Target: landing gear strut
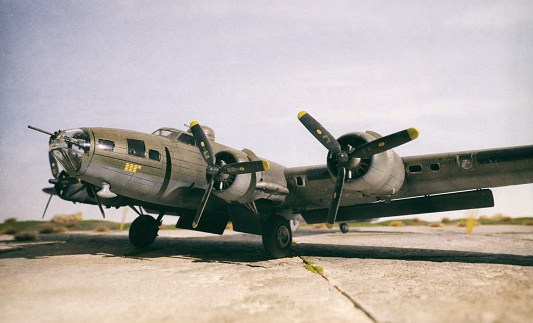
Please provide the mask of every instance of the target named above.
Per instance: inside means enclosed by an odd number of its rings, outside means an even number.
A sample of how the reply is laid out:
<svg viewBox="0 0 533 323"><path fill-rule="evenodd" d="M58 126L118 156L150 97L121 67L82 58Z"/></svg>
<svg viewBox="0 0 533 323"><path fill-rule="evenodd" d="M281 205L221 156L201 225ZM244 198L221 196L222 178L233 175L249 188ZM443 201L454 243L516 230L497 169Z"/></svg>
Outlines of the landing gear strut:
<svg viewBox="0 0 533 323"><path fill-rule="evenodd" d="M262 235L263 245L268 255L273 258L281 258L289 255L292 244L292 232L289 221L279 216L271 216L263 226L263 233Z"/></svg>
<svg viewBox="0 0 533 323"><path fill-rule="evenodd" d="M141 248L146 247L152 244L155 240L157 236L159 230L159 226L161 222L148 215L141 215L133 221L129 230L129 239L132 245Z"/></svg>

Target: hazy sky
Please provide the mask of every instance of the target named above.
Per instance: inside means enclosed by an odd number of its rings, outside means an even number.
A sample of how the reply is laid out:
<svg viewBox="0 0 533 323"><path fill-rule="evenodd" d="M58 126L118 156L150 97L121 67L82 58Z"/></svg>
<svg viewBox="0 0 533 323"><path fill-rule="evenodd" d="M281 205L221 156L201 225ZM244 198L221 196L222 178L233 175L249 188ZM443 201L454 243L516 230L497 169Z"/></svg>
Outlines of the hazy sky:
<svg viewBox="0 0 533 323"><path fill-rule="evenodd" d="M417 140L396 149L401 156L533 144L533 3L529 1L280 1L215 1L211 3L192 1L0 1L0 76L1 82L0 161L2 180L0 186L0 220L14 216L20 219L39 219L48 197L41 189L49 186L48 136L26 129L29 124L51 131L81 127L102 126L151 132L162 126L180 128L194 120L214 128L217 141L238 149L249 148L259 155L287 166L325 164L326 151L297 120L298 111L307 110L336 136L352 131L372 130L384 135L414 126L421 132ZM480 211L490 215L500 212L513 216L533 216L533 184L495 190L496 208ZM75 205L55 197L46 216L83 210L85 218L98 218L98 208ZM121 221L122 210L107 212L112 220Z"/></svg>

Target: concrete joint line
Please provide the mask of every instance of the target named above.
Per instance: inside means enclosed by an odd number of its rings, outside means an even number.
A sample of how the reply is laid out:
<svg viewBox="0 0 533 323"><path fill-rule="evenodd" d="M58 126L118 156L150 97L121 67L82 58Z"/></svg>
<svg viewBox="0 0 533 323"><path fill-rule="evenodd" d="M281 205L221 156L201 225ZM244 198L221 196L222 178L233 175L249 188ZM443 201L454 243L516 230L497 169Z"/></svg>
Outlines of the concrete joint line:
<svg viewBox="0 0 533 323"><path fill-rule="evenodd" d="M373 316L370 312L363 308L361 304L358 303L358 302L336 285L332 284L330 280L326 277L324 273L316 272L319 275L325 280L342 295L350 301L354 306L356 308L361 311L371 320L376 323L378 323L378 321ZM313 266L306 258L297 254L292 250L295 256L299 257L306 265Z"/></svg>

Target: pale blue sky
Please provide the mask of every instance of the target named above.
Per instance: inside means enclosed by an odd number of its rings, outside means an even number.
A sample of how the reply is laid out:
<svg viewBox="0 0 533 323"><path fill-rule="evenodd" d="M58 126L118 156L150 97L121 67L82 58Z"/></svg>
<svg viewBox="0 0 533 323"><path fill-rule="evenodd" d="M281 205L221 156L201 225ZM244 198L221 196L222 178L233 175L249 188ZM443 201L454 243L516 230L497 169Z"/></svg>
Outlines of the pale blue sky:
<svg viewBox="0 0 533 323"><path fill-rule="evenodd" d="M26 129L29 124L51 131L79 127L102 126L150 132L162 126L180 128L194 120L214 128L218 141L238 149L249 148L261 156L288 166L324 164L326 152L297 120L297 112L307 110L336 136L352 131L372 130L384 134L414 126L420 131L419 139L395 150L402 156L533 144L533 3L529 1L263 1L217 1L212 3L191 1L0 1L1 88L0 159L2 182L0 189L0 220L13 216L23 219L39 219L48 198L40 189L48 186L47 136ZM533 188L533 184L495 190L496 207L479 212L491 215L499 211L512 216L533 216ZM100 216L96 207L86 208L56 198L52 200L48 216L82 210L86 219ZM121 221L121 210L108 212L112 220Z"/></svg>

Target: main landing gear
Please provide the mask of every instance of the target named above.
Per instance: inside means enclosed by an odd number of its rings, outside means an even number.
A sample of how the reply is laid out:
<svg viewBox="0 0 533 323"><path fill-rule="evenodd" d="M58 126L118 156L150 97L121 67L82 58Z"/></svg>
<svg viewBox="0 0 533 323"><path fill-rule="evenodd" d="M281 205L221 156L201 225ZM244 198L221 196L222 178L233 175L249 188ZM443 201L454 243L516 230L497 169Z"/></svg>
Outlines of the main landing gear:
<svg viewBox="0 0 533 323"><path fill-rule="evenodd" d="M289 221L279 216L271 216L266 222L263 227L262 241L265 250L270 257L277 258L287 257L290 253L290 249L292 245L292 230Z"/></svg>
<svg viewBox="0 0 533 323"><path fill-rule="evenodd" d="M264 223L262 237L264 249L271 258L282 258L290 255L292 243L292 232L290 222L280 216L273 215ZM159 228L161 224L162 214L156 219L148 215L140 214L133 222L129 230L129 240L135 247L142 248L149 246L154 242L158 234Z"/></svg>
<svg viewBox="0 0 533 323"><path fill-rule="evenodd" d="M156 220L148 215L140 214L133 222L130 227L129 232L129 239L132 245L141 248L146 247L152 244L155 240L158 235L159 227L162 223L162 219L164 215L163 211Z"/></svg>

